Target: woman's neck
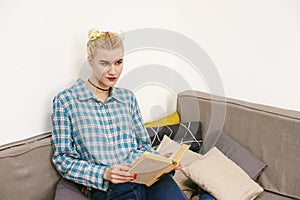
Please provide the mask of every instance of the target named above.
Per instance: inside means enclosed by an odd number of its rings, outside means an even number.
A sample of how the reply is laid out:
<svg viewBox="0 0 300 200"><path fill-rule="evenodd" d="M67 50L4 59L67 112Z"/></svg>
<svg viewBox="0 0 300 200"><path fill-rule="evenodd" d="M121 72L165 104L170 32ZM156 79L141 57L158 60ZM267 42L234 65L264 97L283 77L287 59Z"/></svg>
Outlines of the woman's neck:
<svg viewBox="0 0 300 200"><path fill-rule="evenodd" d="M109 95L110 91L111 90L103 91L98 89L92 85L87 81L86 80L85 85L94 95L97 99L103 102L106 100Z"/></svg>

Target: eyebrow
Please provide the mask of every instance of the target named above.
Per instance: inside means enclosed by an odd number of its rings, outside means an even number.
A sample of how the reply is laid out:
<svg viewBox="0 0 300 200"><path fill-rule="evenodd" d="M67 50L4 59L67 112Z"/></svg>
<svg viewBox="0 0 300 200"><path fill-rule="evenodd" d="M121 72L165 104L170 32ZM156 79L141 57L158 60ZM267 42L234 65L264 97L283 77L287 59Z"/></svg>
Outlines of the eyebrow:
<svg viewBox="0 0 300 200"><path fill-rule="evenodd" d="M109 63L109 61L103 60L98 61L104 63Z"/></svg>
<svg viewBox="0 0 300 200"><path fill-rule="evenodd" d="M108 63L110 62L105 60L101 60L99 62L104 63ZM124 61L123 60L123 58L121 58L119 59L112 62Z"/></svg>

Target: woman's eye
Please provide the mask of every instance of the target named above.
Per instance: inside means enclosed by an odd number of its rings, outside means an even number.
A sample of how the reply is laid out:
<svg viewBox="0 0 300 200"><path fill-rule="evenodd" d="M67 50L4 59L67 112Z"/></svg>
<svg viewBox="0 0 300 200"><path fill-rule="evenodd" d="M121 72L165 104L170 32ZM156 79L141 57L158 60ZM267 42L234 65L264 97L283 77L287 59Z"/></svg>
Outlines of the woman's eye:
<svg viewBox="0 0 300 200"><path fill-rule="evenodd" d="M116 65L119 65L123 63L123 60L120 60L116 62Z"/></svg>
<svg viewBox="0 0 300 200"><path fill-rule="evenodd" d="M103 62L99 63L103 66L107 66L109 64L105 62Z"/></svg>

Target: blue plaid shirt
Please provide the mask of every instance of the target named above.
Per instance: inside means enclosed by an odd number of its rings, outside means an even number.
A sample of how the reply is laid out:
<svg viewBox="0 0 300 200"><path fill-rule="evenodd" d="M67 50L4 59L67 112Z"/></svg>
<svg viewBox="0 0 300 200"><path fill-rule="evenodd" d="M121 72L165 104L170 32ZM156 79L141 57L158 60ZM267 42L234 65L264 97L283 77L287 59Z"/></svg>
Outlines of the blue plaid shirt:
<svg viewBox="0 0 300 200"><path fill-rule="evenodd" d="M80 184L97 189L107 191L109 183L103 179L106 168L116 164L131 163L146 151L154 152L150 145L150 140L142 119L136 98L130 90L115 87L111 89L109 97L103 102L97 99L90 90L86 88L82 80L78 80L72 87L61 92L54 98L53 103L52 124L53 128L52 143L54 153L53 158L54 165L63 177Z"/></svg>

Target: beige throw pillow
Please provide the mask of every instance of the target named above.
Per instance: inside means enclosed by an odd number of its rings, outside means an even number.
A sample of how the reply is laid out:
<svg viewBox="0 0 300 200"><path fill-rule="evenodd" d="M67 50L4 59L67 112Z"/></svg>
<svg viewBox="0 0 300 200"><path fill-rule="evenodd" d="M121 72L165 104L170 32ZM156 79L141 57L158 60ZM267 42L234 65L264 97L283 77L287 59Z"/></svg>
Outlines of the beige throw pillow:
<svg viewBox="0 0 300 200"><path fill-rule="evenodd" d="M214 146L211 150L204 155L200 155L193 163L188 166L182 168L182 171L197 184L205 190L214 196L217 200L251 200L256 198L262 191L263 193L263 188L261 187L254 181L237 165L232 161L225 156L222 152L215 147Z"/></svg>
<svg viewBox="0 0 300 200"><path fill-rule="evenodd" d="M193 193L200 193L199 187L189 178L185 176L181 170L176 170L174 177L173 177L176 182L180 188L184 193L188 199L190 199ZM181 166L184 167L188 166L192 163L197 159L198 159L199 154L194 152L190 150L188 150L183 157L180 162ZM158 150L164 149L166 146L171 145L178 145L178 143L174 141L167 136L165 135L163 138L163 139L157 149Z"/></svg>

